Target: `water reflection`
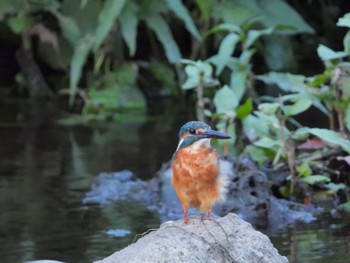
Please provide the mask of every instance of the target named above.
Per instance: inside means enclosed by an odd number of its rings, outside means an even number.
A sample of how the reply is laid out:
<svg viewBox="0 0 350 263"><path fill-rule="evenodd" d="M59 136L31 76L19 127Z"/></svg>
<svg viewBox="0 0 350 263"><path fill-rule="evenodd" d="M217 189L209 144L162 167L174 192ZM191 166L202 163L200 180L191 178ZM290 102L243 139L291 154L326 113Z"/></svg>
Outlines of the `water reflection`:
<svg viewBox="0 0 350 263"><path fill-rule="evenodd" d="M96 175L103 171L118 171L128 169L141 178L151 178L160 167L162 162L168 161L176 147L178 127L188 118L180 112L172 112L179 107L172 106L155 111L163 114L152 114L143 118L129 118L121 122L111 122L104 125L69 127L58 126L53 122L54 108L49 105L26 106L25 104L10 104L0 103L0 233L0 254L1 262L20 262L37 259L54 259L69 262L90 262L108 255L132 242L135 235L159 226L159 218L135 201L117 202L102 206L86 206L81 202ZM274 235L272 240L281 253L289 256L291 262L346 262L350 256L349 240L350 234L348 221L338 219L327 218L311 224L296 224ZM130 231L130 235L114 238L105 232L111 229L123 229Z"/></svg>
<svg viewBox="0 0 350 263"><path fill-rule="evenodd" d="M334 216L324 215L316 221L308 224L297 222L285 229L272 235L271 240L278 249L281 254L288 256L290 263L296 263L300 262L311 263L326 263L330 262L335 263L340 263L349 262L350 254L350 217L347 215L338 215Z"/></svg>
<svg viewBox="0 0 350 263"><path fill-rule="evenodd" d="M26 260L47 258L71 262L86 262L103 257L130 243L136 234L159 225L158 218L139 204L130 202L116 203L101 207L84 206L81 201L97 174L102 171L115 171L129 169L139 176L145 178L151 177L163 162L170 158L177 141L164 145L164 140L153 136L155 127L158 123L157 119L129 120L119 123L98 124L94 126L66 127L57 126L52 121L52 110L45 105L37 105L37 107L3 103L0 107L0 157L1 161L0 172L0 212L0 257L2 262L22 262ZM177 126L176 121L168 119L158 131L159 136L176 138ZM113 239L106 234L107 229L125 228L132 233L124 238Z"/></svg>

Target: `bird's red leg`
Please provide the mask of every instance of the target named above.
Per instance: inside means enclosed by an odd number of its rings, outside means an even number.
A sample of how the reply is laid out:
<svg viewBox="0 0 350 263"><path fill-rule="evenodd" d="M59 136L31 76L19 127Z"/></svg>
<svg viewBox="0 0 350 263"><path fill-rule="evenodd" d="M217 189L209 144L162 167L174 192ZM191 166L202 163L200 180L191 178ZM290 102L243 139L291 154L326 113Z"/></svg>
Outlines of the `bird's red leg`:
<svg viewBox="0 0 350 263"><path fill-rule="evenodd" d="M184 223L188 223L189 219L188 214L187 216L188 209L184 207L183 206L184 216Z"/></svg>
<svg viewBox="0 0 350 263"><path fill-rule="evenodd" d="M207 214L204 218L204 220L210 220L211 218L211 209L209 209Z"/></svg>

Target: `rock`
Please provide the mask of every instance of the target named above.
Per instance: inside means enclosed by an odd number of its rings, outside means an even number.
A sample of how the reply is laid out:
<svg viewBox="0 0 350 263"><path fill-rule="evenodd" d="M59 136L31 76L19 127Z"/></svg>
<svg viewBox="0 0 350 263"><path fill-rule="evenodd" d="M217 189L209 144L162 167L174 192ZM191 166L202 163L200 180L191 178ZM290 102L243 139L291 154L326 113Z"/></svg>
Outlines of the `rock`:
<svg viewBox="0 0 350 263"><path fill-rule="evenodd" d="M103 205L109 202L109 201L133 199L138 200L142 200L147 199L144 197L150 196L150 191L149 191L147 182L137 179L133 179L133 173L129 171L125 170L125 171L116 172L112 173L100 173L96 178L92 186L90 191L86 195L86 196L83 200L83 204L94 203Z"/></svg>
<svg viewBox="0 0 350 263"><path fill-rule="evenodd" d="M203 221L198 217L191 217L188 224L184 224L182 220L174 221L170 221L162 224L159 229L146 235L138 240L138 241L100 261L94 263L113 263L126 262L130 263L147 262L164 262L181 263L185 262L198 263L208 262L265 263L279 263L288 262L286 257L279 255L278 251L273 246L268 237L252 228L250 224L244 221L234 214L228 214L227 216Z"/></svg>
<svg viewBox="0 0 350 263"><path fill-rule="evenodd" d="M273 233L295 221L312 222L315 218L314 216L318 211L311 206L307 206L275 198L270 191L270 181L264 172L260 170L256 166L249 158L243 157L234 159L226 156L226 165L232 167L232 171L228 176L230 180L227 197L225 202L216 204L213 209L213 213L217 215L223 216L233 212L260 229L266 229L266 232ZM143 181L134 177L131 171L123 171L111 173L102 173L97 176L90 190L83 200L84 204L94 203L95 204L105 205L109 202L119 200L135 200L139 202L150 210L158 213L161 221L176 220L183 217L183 211L171 182L171 172L170 162L164 164L154 179L147 181ZM194 209L189 209L189 215L198 215L198 211Z"/></svg>

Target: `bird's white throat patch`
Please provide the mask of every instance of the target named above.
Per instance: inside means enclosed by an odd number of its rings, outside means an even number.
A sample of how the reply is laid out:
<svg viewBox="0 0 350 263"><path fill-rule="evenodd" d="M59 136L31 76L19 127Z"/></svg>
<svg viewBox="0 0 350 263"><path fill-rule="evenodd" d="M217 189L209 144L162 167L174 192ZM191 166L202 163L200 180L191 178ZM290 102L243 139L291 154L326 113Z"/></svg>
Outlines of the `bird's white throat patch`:
<svg viewBox="0 0 350 263"><path fill-rule="evenodd" d="M210 140L212 139L208 138L204 138L206 139L201 139L197 141L196 141L189 146L196 148L199 147L211 147L210 144ZM176 151L180 149L181 145L185 139L181 139L179 142L179 144L177 146Z"/></svg>
<svg viewBox="0 0 350 263"><path fill-rule="evenodd" d="M209 138L204 138L206 139L201 139L197 141L192 144L193 147L211 147L210 143L211 139Z"/></svg>
<svg viewBox="0 0 350 263"><path fill-rule="evenodd" d="M189 146L194 147L211 147L210 141L212 140L209 138L204 138L206 139L201 139L197 141L196 141L192 144ZM184 139L180 139L180 140L177 147L176 151L178 151L181 146L182 142L183 144Z"/></svg>

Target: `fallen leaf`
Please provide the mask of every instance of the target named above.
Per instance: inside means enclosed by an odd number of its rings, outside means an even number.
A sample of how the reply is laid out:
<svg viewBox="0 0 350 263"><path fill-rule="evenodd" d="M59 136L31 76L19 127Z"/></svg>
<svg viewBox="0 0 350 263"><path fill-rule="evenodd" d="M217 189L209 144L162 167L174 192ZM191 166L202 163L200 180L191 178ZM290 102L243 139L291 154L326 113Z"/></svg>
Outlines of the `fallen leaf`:
<svg viewBox="0 0 350 263"><path fill-rule="evenodd" d="M316 137L315 138L307 140L307 141L299 145L297 148L303 150L313 150L320 149L326 146L325 142L320 139Z"/></svg>

